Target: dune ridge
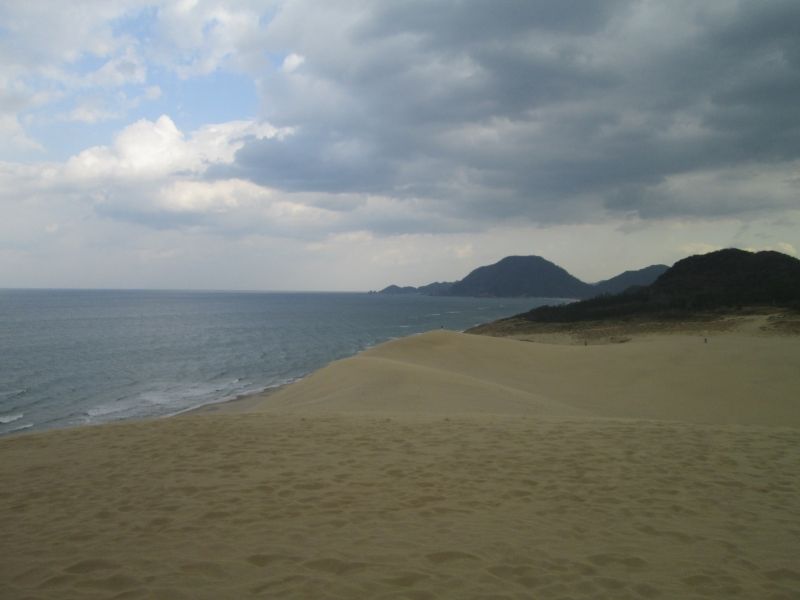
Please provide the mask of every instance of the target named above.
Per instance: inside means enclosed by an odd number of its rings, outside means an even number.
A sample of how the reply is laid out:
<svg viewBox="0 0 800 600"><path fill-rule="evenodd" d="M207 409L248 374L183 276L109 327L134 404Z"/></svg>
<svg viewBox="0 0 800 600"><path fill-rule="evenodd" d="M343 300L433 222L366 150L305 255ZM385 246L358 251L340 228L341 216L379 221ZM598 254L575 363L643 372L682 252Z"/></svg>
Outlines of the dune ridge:
<svg viewBox="0 0 800 600"><path fill-rule="evenodd" d="M0 440L0 511L4 529L0 541L0 598L39 598L486 598L794 598L800 582L800 526L797 515L800 481L800 434L795 395L800 386L800 345L797 337L719 335L705 343L698 335L655 336L599 346L542 344L439 331L390 342L321 370L299 382L240 407L147 422L133 422L17 436Z"/></svg>
<svg viewBox="0 0 800 600"><path fill-rule="evenodd" d="M348 413L371 412L420 417L430 414L517 414L677 420L700 423L730 423L790 426L800 426L800 412L795 395L800 389L798 341L795 337L755 336L733 333L708 339L697 335L652 336L629 343L590 346L526 343L517 340L456 333L441 330L393 341L330 365L264 399L255 410L303 412Z"/></svg>

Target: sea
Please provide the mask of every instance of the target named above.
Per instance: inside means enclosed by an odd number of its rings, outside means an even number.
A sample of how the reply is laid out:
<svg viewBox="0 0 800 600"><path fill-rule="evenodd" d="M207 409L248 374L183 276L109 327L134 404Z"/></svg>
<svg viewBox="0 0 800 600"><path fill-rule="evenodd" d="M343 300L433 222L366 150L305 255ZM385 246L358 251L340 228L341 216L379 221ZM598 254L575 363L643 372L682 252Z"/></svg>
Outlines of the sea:
<svg viewBox="0 0 800 600"><path fill-rule="evenodd" d="M461 331L478 324L519 313L543 304L560 303L564 300L528 298L472 298L354 293L298 293L100 290L0 290L0 436L12 433L171 415L290 383L337 359L348 357L381 342L438 328Z"/></svg>

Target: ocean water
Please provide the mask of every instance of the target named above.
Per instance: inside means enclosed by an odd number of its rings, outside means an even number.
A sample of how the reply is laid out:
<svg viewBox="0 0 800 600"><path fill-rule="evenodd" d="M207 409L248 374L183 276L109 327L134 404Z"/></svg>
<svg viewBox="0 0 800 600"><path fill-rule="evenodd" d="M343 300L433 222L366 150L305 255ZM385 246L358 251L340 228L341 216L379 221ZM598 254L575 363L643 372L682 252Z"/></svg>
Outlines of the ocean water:
<svg viewBox="0 0 800 600"><path fill-rule="evenodd" d="M518 313L554 300L536 299L493 299L374 295L354 293L288 293L68 290L0 290L0 435L23 430L33 430L175 414L199 406L289 383L331 362L387 340L437 328L463 330L477 324Z"/></svg>

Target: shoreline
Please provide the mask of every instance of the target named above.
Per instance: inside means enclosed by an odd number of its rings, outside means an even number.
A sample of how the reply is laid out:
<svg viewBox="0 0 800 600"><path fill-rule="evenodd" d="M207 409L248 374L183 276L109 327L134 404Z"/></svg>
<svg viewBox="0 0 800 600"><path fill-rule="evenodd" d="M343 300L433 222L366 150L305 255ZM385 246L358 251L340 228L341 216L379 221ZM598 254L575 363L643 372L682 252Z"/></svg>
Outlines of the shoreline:
<svg viewBox="0 0 800 600"><path fill-rule="evenodd" d="M121 420L172 415L208 403L215 403L303 376L333 360L353 353L376 341L442 325L458 330L502 316L512 315L535 305L530 299L412 298L384 298L379 302L364 294L301 294L291 297L238 295L177 294L168 298L156 292L138 291L134 295L88 292L79 298L69 293L17 294L7 308L20 311L18 324L11 328L4 345L10 354L2 370L7 384L0 392L0 421L24 412L24 419L11 424L0 422L0 436L29 423L31 432ZM135 319L123 319L107 332L103 332L103 321L97 317L110 302ZM53 327L37 332L35 346L26 342L26 329L44 317ZM83 326L74 332L71 309L81 316ZM81 352L64 352L75 345Z"/></svg>
<svg viewBox="0 0 800 600"><path fill-rule="evenodd" d="M413 333L406 336L391 338L383 342L365 347L354 354L333 361L292 381L267 388L257 392L242 394L230 399L211 402L170 415L161 418L168 418L179 417L183 415L200 414L227 413L236 414L254 411L272 396L296 384L317 372L337 362L355 357L376 347L401 339L441 330L441 328L425 332ZM457 333L464 333L468 330L462 330Z"/></svg>
<svg viewBox="0 0 800 600"><path fill-rule="evenodd" d="M500 340L531 343L544 353L531 359L542 362L550 352L561 353L551 367L555 370L566 361L581 356L569 357L570 350L583 346L603 352L603 348L636 362L639 347L651 349L653 342L687 340L686 349L674 350L657 360L689 360L681 353L698 351L697 344L728 347L729 359L740 360L740 353L736 348L737 344L765 345L785 344L792 351L800 341L796 331L796 314L771 310L750 314L721 314L711 323L703 320L673 323L607 322L565 327L558 331L480 331L501 321L457 333L439 329L391 340L365 349L349 357L337 360L293 382L262 392L197 408L182 414L269 412L278 413L303 411L304 399L318 393L316 379L327 379L323 385L331 389L324 393L328 406L335 407L336 387L344 381L349 387L347 394L357 393L358 386L368 388L359 393L377 394L384 379L401 376L393 373L379 373L375 385L369 386L368 379L373 355L384 354L384 348L393 349L405 345L414 346L417 337L467 333L465 339ZM547 394L558 396L567 383L555 380L548 384ZM673 391L687 391L683 382L676 380L663 384L667 394ZM423 352L418 359L411 361L413 368L433 360L434 355ZM783 411L789 421L800 426L800 420L784 405ZM589 385L569 393L587 395L592 393L593 387ZM341 407L331 408L332 412L353 412L353 407L345 404ZM566 409L564 414L580 414L583 409L576 405ZM738 385L746 387L749 393L757 394L761 391L743 381ZM552 377L540 372L538 386ZM783 371L785 377L799 380L790 369ZM650 377L658 382L658 369L652 367ZM375 408L362 406L357 409L371 413ZM699 393L695 401L702 404L706 399ZM418 386L421 390L431 383L423 380ZM718 379L723 378L723 373L708 373ZM636 418L651 419L645 411ZM645 385L639 393L652 394ZM710 422L714 420L712 410L705 419ZM657 420L665 418L662 413L651 417ZM750 410L750 416L757 419L756 410ZM616 377L624 377L625 366ZM528 343L515 349L523 352ZM424 393L433 393L436 384ZM344 378L337 372L344 368ZM725 390L737 394L742 390ZM604 373L600 380L609 378ZM785 385L786 394L792 393ZM621 415L607 414L613 418ZM312 402L315 411L317 402Z"/></svg>
<svg viewBox="0 0 800 600"><path fill-rule="evenodd" d="M610 320L599 322L553 323L535 323L507 318L471 327L460 332L465 333L555 345L595 345L618 344L665 335L696 335L707 339L720 335L741 334L761 336L800 336L800 319L796 312L768 307L761 307L735 312L711 313L700 319L686 320L655 321L644 319L625 321ZM76 424L43 429L30 425L3 433L0 439L79 427L94 426L142 420L147 421L193 414L209 414L223 412L239 413L254 410L271 396L329 366L329 363L290 382L276 385L257 392L240 394L228 399L215 400L170 414L148 417L138 417L94 423ZM337 362L369 351L374 345L362 349L350 356L332 361ZM389 339L376 345L389 343L407 336ZM434 328L427 333L439 330Z"/></svg>
<svg viewBox="0 0 800 600"><path fill-rule="evenodd" d="M299 378L297 380L268 388L260 391L247 394L242 394L230 399L212 402L184 410L184 411L163 417L169 419L189 415L226 413L237 414L252 411L264 400L287 387L293 385L304 378Z"/></svg>

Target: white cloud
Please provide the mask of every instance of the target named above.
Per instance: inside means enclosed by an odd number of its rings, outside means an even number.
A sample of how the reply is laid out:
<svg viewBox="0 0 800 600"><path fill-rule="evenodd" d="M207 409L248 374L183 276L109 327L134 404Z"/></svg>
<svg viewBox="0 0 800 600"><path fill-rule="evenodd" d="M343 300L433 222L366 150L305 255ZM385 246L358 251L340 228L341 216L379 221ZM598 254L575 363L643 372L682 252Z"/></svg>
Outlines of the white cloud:
<svg viewBox="0 0 800 600"><path fill-rule="evenodd" d="M796 207L800 183L796 174L800 171L800 160L776 161L767 164L753 163L718 169L705 169L669 176L638 199L638 213L644 216L657 217L668 216L674 213L717 218L728 216L776 212Z"/></svg>
<svg viewBox="0 0 800 600"><path fill-rule="evenodd" d="M191 213L222 213L234 211L245 205L260 201L269 201L269 191L254 184L240 180L226 180L213 182L191 181L178 181L161 189L159 193L159 205L168 211Z"/></svg>
<svg viewBox="0 0 800 600"><path fill-rule="evenodd" d="M33 150L38 151L44 150L43 146L38 142L29 136L19 122L16 116L9 114L0 114L0 137L3 141L5 148L5 152L12 153L20 150L27 151Z"/></svg>
<svg viewBox="0 0 800 600"><path fill-rule="evenodd" d="M371 232L361 230L357 231L351 231L346 233L331 235L331 241L344 243L357 244L370 242L375 239Z"/></svg>
<svg viewBox="0 0 800 600"><path fill-rule="evenodd" d="M95 123L123 117L127 112L139 106L144 102L152 101L159 98L162 92L159 86L148 86L140 95L131 97L123 91L117 91L112 94L103 94L93 93L83 96L76 96L76 104L74 108L65 114L54 114L50 120L56 121L61 120L88 123ZM40 117L36 120L40 123L44 123L46 119Z"/></svg>
<svg viewBox="0 0 800 600"><path fill-rule="evenodd" d="M126 0L99 2L92 0L72 0L69 6L37 1L0 3L0 20L3 32L0 38L0 130L9 151L41 149L26 131L27 123L21 118L31 110L61 100L74 100L74 107L36 115L36 123L40 125L59 120L94 123L125 116L142 102L159 98L162 90L149 79L153 63L184 78L211 73L223 67L256 72L268 64L264 51L262 14L271 9L269 4L236 0L222 3L216 1ZM143 36L127 29L128 21L154 14L154 27ZM130 86L143 87L140 97L132 97ZM87 65L100 64L87 71Z"/></svg>
<svg viewBox="0 0 800 600"><path fill-rule="evenodd" d="M322 239L306 244L305 249L311 252L317 252L324 253L342 247L359 247L364 248L375 240L375 236L370 231L356 230L343 233L328 234Z"/></svg>
<svg viewBox="0 0 800 600"><path fill-rule="evenodd" d="M114 32L113 25L116 20L146 3L138 0L119 0L112 2L97 2L90 0L72 0L67 11L60 5L42 1L6 2L0 5L0 18L2 18L4 33L9 45L2 51L11 54L11 46L16 50L15 55L7 64L16 64L28 69L39 70L48 68L55 64L71 63L86 54L102 57L111 55L125 43Z"/></svg>
<svg viewBox="0 0 800 600"><path fill-rule="evenodd" d="M235 121L205 126L191 133L188 138L180 131L169 116L163 115L154 122L142 119L126 127L115 138L112 146L94 146L69 159L66 165L67 175L79 179L161 177L181 171L200 174L211 164L230 163L246 139L262 139L290 135L290 130L276 128L268 124L250 121Z"/></svg>
<svg viewBox="0 0 800 600"><path fill-rule="evenodd" d="M776 242L778 243L756 246L752 245L742 248L751 252L766 251L775 251L794 256L797 256L797 251L794 245L787 242Z"/></svg>
<svg viewBox="0 0 800 600"><path fill-rule="evenodd" d="M454 256L458 258L463 259L473 256L474 252L474 248L472 243L462 243L464 244L452 245L445 248Z"/></svg>
<svg viewBox="0 0 800 600"><path fill-rule="evenodd" d="M192 156L182 134L168 116L163 115L155 122L141 120L125 128L115 139L112 147L98 146L87 149L68 161L66 168L68 174L81 179L90 179L108 177L135 177L143 175L155 176L164 175L179 169L191 167L197 160L197 156Z"/></svg>
<svg viewBox="0 0 800 600"><path fill-rule="evenodd" d="M56 234L55 223L61 225L77 218L70 214L70 206L109 221L135 224L158 230L164 229L212 232L240 237L251 235L306 238L323 236L332 228L346 227L340 211L315 204L316 199L304 194L277 192L249 181L234 178L205 179L209 167L230 163L245 139L280 137L290 134L263 122L235 121L205 126L185 135L168 116L164 115L155 121L139 120L120 131L110 146L96 146L83 151L63 163L31 165L0 163L0 200L14 207L18 197L25 198L30 207L36 206L37 230ZM53 221L62 209L68 212L58 221Z"/></svg>
<svg viewBox="0 0 800 600"><path fill-rule="evenodd" d="M240 216L240 224L249 221L250 225L260 222L264 229L274 232L297 226L306 227L323 224L330 225L338 217L330 211L293 201L291 196L286 196L244 180L231 179L210 182L200 181L178 181L161 189L158 196L158 205L169 212L219 215L226 214Z"/></svg>
<svg viewBox="0 0 800 600"><path fill-rule="evenodd" d="M85 78L84 85L89 86L117 87L134 84L144 84L147 79L147 69L143 61L134 48L129 46L125 49L124 53L115 56L110 59L101 67Z"/></svg>
<svg viewBox="0 0 800 600"><path fill-rule="evenodd" d="M158 14L158 38L153 49L153 55L159 63L173 70L182 78L211 73L225 65L235 68L262 66L266 63L263 53L263 30L261 26L261 16L270 6L256 2L251 7L242 2L234 2L224 5L218 2L193 1L163 2Z"/></svg>
<svg viewBox="0 0 800 600"><path fill-rule="evenodd" d="M194 132L191 137L191 142L197 149L202 161L206 163L229 163L233 161L236 152L243 147L246 140L253 139L261 140L275 138L280 140L293 133L293 128L277 128L268 123L242 120L204 126Z"/></svg>
<svg viewBox="0 0 800 600"><path fill-rule="evenodd" d="M292 73L302 65L305 61L305 57L295 53L291 53L287 55L283 61L281 68L285 73Z"/></svg>
<svg viewBox="0 0 800 600"><path fill-rule="evenodd" d="M119 111L109 109L102 100L95 98L83 100L63 117L66 120L91 124L116 118L120 115Z"/></svg>
<svg viewBox="0 0 800 600"><path fill-rule="evenodd" d="M272 8L269 3L261 2L201 0L115 0L111 2L98 2L94 0L71 0L68 8L48 2L7 2L0 5L0 14L7 45L0 43L0 64L12 65L33 73L53 77L68 74L70 66L83 57L90 56L107 60L103 66L90 76L95 84L117 85L137 80L145 74L141 56L145 54L155 58L164 66L185 75L209 73L227 61L236 63L261 52L259 45L262 27L261 16ZM145 46L125 29L125 20L140 15L144 11L151 11L155 16L155 29L149 33Z"/></svg>
<svg viewBox="0 0 800 600"><path fill-rule="evenodd" d="M689 255L698 255L707 254L722 249L722 247L720 246L703 242L689 242L691 243L686 243L679 246L679 250L682 254Z"/></svg>

